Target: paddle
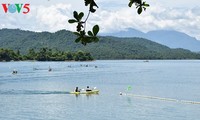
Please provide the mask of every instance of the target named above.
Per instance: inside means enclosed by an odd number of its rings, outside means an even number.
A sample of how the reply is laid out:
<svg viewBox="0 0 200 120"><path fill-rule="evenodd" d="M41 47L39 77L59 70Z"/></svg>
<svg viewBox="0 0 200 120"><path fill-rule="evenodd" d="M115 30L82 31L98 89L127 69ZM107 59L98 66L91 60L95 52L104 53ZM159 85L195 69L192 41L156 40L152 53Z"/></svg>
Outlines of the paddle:
<svg viewBox="0 0 200 120"><path fill-rule="evenodd" d="M97 87L92 88L95 90Z"/></svg>

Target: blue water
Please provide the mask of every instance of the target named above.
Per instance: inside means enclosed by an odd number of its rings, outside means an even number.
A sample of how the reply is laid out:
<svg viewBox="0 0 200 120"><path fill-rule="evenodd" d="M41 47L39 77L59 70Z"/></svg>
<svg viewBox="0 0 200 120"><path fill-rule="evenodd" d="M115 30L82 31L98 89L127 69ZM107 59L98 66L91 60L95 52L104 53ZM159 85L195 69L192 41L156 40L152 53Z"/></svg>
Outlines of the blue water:
<svg viewBox="0 0 200 120"><path fill-rule="evenodd" d="M189 104L152 99L137 98L137 97L125 95L120 96L118 92L125 92L131 94L143 95L177 99L178 100L200 101L200 76L199 72L200 66L200 61L196 60L172 61L173 60L163 61L158 60L146 62L133 60L124 60L120 61L104 61L82 62L0 62L0 120L199 120L200 116L200 104ZM97 87L100 91L100 95L81 95L77 96L68 93L71 91L77 86L80 88L84 88L88 85L92 87ZM13 69L17 70L19 74L13 75L12 73ZM48 72L49 65L53 70L52 72ZM131 90L127 91L128 86L132 86Z"/></svg>

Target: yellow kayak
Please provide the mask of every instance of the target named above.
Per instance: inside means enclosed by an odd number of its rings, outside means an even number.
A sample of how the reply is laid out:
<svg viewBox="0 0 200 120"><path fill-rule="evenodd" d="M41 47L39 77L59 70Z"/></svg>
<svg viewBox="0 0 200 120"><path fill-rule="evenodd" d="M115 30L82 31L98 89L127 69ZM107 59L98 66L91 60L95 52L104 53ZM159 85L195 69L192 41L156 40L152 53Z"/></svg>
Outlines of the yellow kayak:
<svg viewBox="0 0 200 120"><path fill-rule="evenodd" d="M70 92L70 94L98 94L99 92L99 90L94 90L90 91L86 91L76 92Z"/></svg>

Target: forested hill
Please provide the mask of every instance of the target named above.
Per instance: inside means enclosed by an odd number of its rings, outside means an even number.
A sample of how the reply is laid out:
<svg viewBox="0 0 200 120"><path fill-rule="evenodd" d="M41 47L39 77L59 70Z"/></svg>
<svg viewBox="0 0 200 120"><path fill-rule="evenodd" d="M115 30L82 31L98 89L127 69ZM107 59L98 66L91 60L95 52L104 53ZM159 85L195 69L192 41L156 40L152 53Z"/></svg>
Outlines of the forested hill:
<svg viewBox="0 0 200 120"><path fill-rule="evenodd" d="M90 52L95 59L198 59L200 58L200 54L190 52L189 50L179 49L170 49L170 48L142 38L128 38L106 37L100 37L100 41L97 43L92 43L85 46L79 43L75 43L74 41L76 37L73 33L69 31L63 30L53 33L45 32L40 32L42 33L37 32L25 31L17 29L1 29L0 32L0 48L7 48L15 50L20 50L21 53L25 53L29 51L29 49L33 49L38 50L45 47L52 49L56 49L58 50L75 52L76 51L81 50L85 52Z"/></svg>

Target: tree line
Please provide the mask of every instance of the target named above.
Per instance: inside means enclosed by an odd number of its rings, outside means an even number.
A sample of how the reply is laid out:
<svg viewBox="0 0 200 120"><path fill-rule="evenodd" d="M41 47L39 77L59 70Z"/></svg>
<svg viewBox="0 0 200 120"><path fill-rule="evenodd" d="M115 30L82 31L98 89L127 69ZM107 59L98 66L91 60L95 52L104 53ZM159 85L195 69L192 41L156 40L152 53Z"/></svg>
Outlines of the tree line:
<svg viewBox="0 0 200 120"><path fill-rule="evenodd" d="M14 50L1 48L0 51L0 61L21 61L28 60L45 61L89 61L94 60L90 53L86 52L84 52L80 50L76 52L65 52L57 50L53 50L48 48L41 48L37 51L33 49L29 49L27 54L22 55L19 50L15 51Z"/></svg>

